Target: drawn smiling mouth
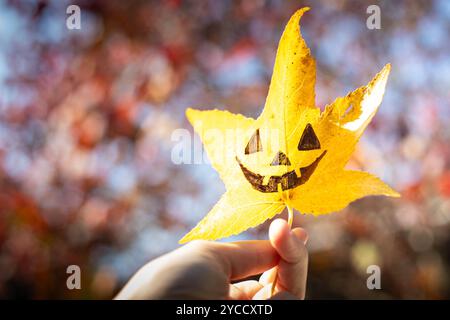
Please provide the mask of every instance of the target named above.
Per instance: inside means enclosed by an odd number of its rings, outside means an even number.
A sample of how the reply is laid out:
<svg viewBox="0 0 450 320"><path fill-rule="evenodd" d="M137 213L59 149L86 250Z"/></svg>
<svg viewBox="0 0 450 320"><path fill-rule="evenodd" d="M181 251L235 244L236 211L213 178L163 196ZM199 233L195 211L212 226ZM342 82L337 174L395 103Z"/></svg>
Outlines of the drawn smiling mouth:
<svg viewBox="0 0 450 320"><path fill-rule="evenodd" d="M324 150L321 155L314 160L310 165L303 167L299 169L300 173L300 177L298 177L296 171L292 170L280 176L271 176L266 184L263 183L265 176L257 174L251 171L244 166L236 155L236 159L247 181L251 184L253 188L261 192L267 193L276 192L278 191L278 184L281 184L281 188L283 191L295 188L307 182L317 167L319 163L328 151Z"/></svg>

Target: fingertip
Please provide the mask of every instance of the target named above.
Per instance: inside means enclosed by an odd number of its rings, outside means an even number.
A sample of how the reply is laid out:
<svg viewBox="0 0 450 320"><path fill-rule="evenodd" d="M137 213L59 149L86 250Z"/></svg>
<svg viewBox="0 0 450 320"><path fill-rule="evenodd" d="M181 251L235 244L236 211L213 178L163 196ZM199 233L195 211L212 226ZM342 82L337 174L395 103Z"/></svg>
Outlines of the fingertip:
<svg viewBox="0 0 450 320"><path fill-rule="evenodd" d="M284 260L290 263L295 263L303 257L306 250L305 245L308 237L307 233L304 229L300 228L296 228L291 231L288 224L283 219L278 219L273 221L270 227L269 232L270 243L275 249L281 257Z"/></svg>
<svg viewBox="0 0 450 320"><path fill-rule="evenodd" d="M271 292L272 284L268 284L270 285L266 285L262 288L254 295L252 299L255 300L266 300L270 298L271 296Z"/></svg>
<svg viewBox="0 0 450 320"><path fill-rule="evenodd" d="M263 285L267 285L273 283L277 273L277 266L274 267L266 271L260 276L259 283L261 283Z"/></svg>
<svg viewBox="0 0 450 320"><path fill-rule="evenodd" d="M284 219L275 219L271 224L269 228L269 238L271 243L275 248L278 247L279 242L283 239L285 235L286 235L290 232L289 227L287 223Z"/></svg>

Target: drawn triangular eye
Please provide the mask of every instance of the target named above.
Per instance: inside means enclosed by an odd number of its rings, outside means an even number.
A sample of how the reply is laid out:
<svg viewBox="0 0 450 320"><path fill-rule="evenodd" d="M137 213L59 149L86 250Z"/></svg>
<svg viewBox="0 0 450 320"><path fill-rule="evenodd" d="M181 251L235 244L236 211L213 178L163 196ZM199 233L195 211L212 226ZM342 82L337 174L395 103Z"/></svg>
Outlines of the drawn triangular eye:
<svg viewBox="0 0 450 320"><path fill-rule="evenodd" d="M245 154L249 154L261 151L263 150L262 147L259 131L259 129L257 129L250 139L246 147L245 148Z"/></svg>
<svg viewBox="0 0 450 320"><path fill-rule="evenodd" d="M308 123L305 128L302 134L300 141L298 145L298 150L312 150L319 149L321 148L320 143L311 125Z"/></svg>

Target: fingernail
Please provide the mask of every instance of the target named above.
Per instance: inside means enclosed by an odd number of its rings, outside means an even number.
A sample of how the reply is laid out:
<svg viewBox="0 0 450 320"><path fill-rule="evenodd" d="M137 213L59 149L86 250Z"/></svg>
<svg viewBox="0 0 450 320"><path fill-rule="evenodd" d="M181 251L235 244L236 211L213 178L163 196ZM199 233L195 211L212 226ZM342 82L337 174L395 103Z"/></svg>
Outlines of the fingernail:
<svg viewBox="0 0 450 320"><path fill-rule="evenodd" d="M293 234L294 236L305 244L307 243L308 239L308 234L305 229L300 228L296 228L291 231L292 236Z"/></svg>

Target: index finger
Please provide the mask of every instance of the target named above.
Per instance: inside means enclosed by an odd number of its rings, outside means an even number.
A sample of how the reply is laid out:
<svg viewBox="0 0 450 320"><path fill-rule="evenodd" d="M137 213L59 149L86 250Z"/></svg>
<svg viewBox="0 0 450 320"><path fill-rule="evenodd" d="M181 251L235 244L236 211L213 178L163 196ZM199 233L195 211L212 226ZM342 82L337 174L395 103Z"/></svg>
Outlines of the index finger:
<svg viewBox="0 0 450 320"><path fill-rule="evenodd" d="M259 274L271 268L277 264L279 259L277 252L267 240L257 240L253 241L243 241L231 243L214 243L211 249L213 253L221 263L224 271L229 277L232 280L241 279L252 275Z"/></svg>

